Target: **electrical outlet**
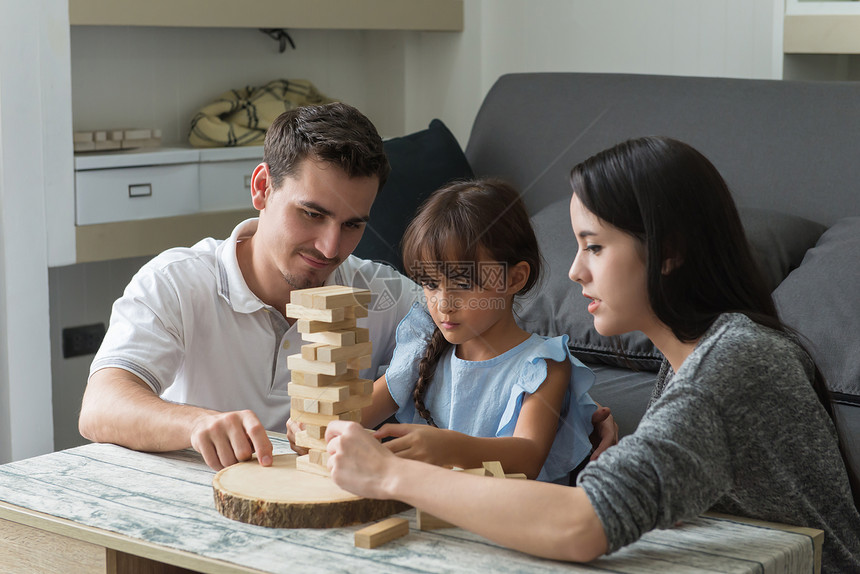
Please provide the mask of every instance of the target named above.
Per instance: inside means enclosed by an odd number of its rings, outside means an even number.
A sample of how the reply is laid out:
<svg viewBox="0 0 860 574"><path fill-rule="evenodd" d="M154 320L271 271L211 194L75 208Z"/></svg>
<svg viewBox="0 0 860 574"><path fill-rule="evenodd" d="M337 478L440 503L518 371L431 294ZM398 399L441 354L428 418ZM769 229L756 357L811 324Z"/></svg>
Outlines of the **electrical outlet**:
<svg viewBox="0 0 860 574"><path fill-rule="evenodd" d="M62 339L63 357L68 358L96 353L105 335L106 331L104 322L95 324L65 328L62 332Z"/></svg>

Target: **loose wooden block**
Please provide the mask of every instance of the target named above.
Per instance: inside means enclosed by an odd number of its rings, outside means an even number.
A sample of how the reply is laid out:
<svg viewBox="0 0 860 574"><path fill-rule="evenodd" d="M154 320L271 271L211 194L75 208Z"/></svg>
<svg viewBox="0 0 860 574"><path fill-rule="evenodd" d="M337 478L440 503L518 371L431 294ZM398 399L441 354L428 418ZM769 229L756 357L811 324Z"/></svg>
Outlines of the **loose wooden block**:
<svg viewBox="0 0 860 574"><path fill-rule="evenodd" d="M348 381L359 379L359 370L347 368L345 373L338 375L331 375L316 373L305 372L297 370L291 372L292 381L301 385L313 387L322 387L343 381L343 385Z"/></svg>
<svg viewBox="0 0 860 574"><path fill-rule="evenodd" d="M288 385L288 395L297 399L311 399L319 401L338 402L346 400L350 395L350 385L345 384L317 387L304 385L300 385L291 381Z"/></svg>
<svg viewBox="0 0 860 574"><path fill-rule="evenodd" d="M343 420L359 422L361 415L361 410L349 411L337 414L327 415L304 412L297 408L299 405L292 404L291 417L294 421L315 425L322 427L326 426L335 420Z"/></svg>
<svg viewBox="0 0 860 574"><path fill-rule="evenodd" d="M482 463L484 469L489 472L493 476L499 478L505 478L505 474L499 461L490 461Z"/></svg>
<svg viewBox="0 0 860 574"><path fill-rule="evenodd" d="M524 473L511 473L509 474L505 474L505 478L512 479L522 479L527 480L528 478L526 474Z"/></svg>
<svg viewBox="0 0 860 574"><path fill-rule="evenodd" d="M348 369L355 369L359 370L371 368L372 364L372 360L371 355L364 355L364 356L353 358L348 360L346 364Z"/></svg>
<svg viewBox="0 0 860 574"><path fill-rule="evenodd" d="M343 308L327 309L315 309L293 304L287 304L285 313L287 317L317 321L321 321L329 323L339 322L345 320L345 312Z"/></svg>
<svg viewBox="0 0 860 574"><path fill-rule="evenodd" d="M312 343L310 344L302 345L301 350L301 355L303 359L310 361L314 361L319 359L317 355L317 349L326 345L320 343Z"/></svg>
<svg viewBox="0 0 860 574"><path fill-rule="evenodd" d="M465 469L460 469L460 471L467 474L471 474L481 476L492 476L492 473L488 470L482 467L483 468Z"/></svg>
<svg viewBox="0 0 860 574"><path fill-rule="evenodd" d="M354 543L355 547L370 549L375 548L387 542L404 536L409 533L408 519L393 517L369 526L355 532L354 537Z"/></svg>
<svg viewBox="0 0 860 574"><path fill-rule="evenodd" d="M315 438L310 435L307 429L296 433L295 438L295 444L303 448L325 450L327 444L324 438Z"/></svg>
<svg viewBox="0 0 860 574"><path fill-rule="evenodd" d="M327 467L326 467L310 462L309 455L298 456L295 461L295 467L300 470L323 476L330 477Z"/></svg>
<svg viewBox="0 0 860 574"><path fill-rule="evenodd" d="M325 331L335 331L347 329L351 329L356 327L356 319L347 319L337 322L330 322L316 321L304 319L298 319L296 323L298 331L304 335Z"/></svg>
<svg viewBox="0 0 860 574"><path fill-rule="evenodd" d="M420 509L416 509L417 523L419 530L423 531L447 528L454 528L454 525Z"/></svg>
<svg viewBox="0 0 860 574"><path fill-rule="evenodd" d="M316 356L317 360L329 362L335 362L342 361L368 355L372 352L372 344L370 341L344 347L327 345L323 345L316 348Z"/></svg>
<svg viewBox="0 0 860 574"><path fill-rule="evenodd" d="M348 346L356 344L356 332L353 330L335 330L331 331L322 331L314 333L303 333L303 339L308 341L327 344L337 346Z"/></svg>
<svg viewBox="0 0 860 574"><path fill-rule="evenodd" d="M333 362L311 361L304 359L301 354L288 356L287 360L288 368L292 371L300 371L304 373L312 373L328 375L332 376L345 374L348 368L357 368L349 366L348 362Z"/></svg>
<svg viewBox="0 0 860 574"><path fill-rule="evenodd" d="M330 292L337 289L342 286L334 285L333 285L297 290L293 290L291 293L290 303L311 308L313 307L313 295L317 293L323 293Z"/></svg>

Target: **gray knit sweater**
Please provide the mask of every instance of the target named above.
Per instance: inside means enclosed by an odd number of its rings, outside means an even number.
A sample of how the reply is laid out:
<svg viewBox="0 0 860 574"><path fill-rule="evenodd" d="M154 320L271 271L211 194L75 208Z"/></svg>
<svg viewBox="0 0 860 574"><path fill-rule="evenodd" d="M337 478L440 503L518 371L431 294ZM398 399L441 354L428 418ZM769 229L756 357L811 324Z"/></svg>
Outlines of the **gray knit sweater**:
<svg viewBox="0 0 860 574"><path fill-rule="evenodd" d="M838 450L834 426L814 393L811 383L814 368L807 354L788 337L761 326L740 314L726 314L717 319L676 374L664 361L650 406L634 434L626 437L583 470L577 478L602 521L611 552L638 539L644 533L655 528L670 528L673 524L711 509L735 515L821 529L825 532L822 563L824 572L860 572L860 516L853 504L845 468Z"/></svg>

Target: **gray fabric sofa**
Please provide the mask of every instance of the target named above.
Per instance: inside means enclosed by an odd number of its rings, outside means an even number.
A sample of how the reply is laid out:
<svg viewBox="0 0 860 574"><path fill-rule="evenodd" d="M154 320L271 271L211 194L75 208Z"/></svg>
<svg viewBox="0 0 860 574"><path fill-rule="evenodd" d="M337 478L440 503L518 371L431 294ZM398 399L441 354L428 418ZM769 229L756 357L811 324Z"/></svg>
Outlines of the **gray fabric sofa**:
<svg viewBox="0 0 860 574"><path fill-rule="evenodd" d="M784 320L802 334L819 364L837 401L840 434L860 475L860 144L860 84L599 74L506 74L489 91L475 120L465 153L474 175L503 177L518 186L533 217L549 271L535 294L523 302L519 315L526 329L549 335L570 334L572 351L598 372L593 398L612 408L623 435L633 431L646 407L661 356L640 333L627 335L618 343L594 332L580 289L565 277L576 250L568 220L569 168L594 153L628 138L649 135L667 135L686 141L704 153L724 175L738 203L750 241L774 289L774 296Z"/></svg>

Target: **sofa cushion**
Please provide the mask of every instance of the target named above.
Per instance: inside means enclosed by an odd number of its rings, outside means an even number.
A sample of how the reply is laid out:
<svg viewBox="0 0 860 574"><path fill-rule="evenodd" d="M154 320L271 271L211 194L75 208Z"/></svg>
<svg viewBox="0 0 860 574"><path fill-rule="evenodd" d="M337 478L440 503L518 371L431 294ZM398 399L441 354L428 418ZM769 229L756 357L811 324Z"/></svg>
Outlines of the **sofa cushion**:
<svg viewBox="0 0 860 574"><path fill-rule="evenodd" d="M860 217L849 217L838 221L822 235L815 247L807 252L799 267L790 273L775 291L774 298L783 321L802 335L803 341L821 369L831 391L860 398L860 362L856 357L860 346L860 297L857 292L860 281Z"/></svg>
<svg viewBox="0 0 860 574"><path fill-rule="evenodd" d="M814 246L826 229L825 225L797 216L771 210L755 208L739 208L740 215L746 234L754 255L765 277L768 287L772 292L787 277L792 270L799 266L807 250Z"/></svg>
<svg viewBox="0 0 860 574"><path fill-rule="evenodd" d="M390 264L403 272L400 241L408 224L414 216L420 204L434 191L452 180L473 178L473 173L458 142L441 120L433 119L427 129L401 137L385 140L384 145L391 167L390 176L375 200L370 219L361 241L354 251L356 256Z"/></svg>
<svg viewBox="0 0 860 574"><path fill-rule="evenodd" d="M587 311L588 300L583 297L580 286L571 281L567 275L577 249L569 218L569 199L565 198L546 206L533 216L532 221L545 262L540 281L527 296L521 299L518 317L521 326L528 331L548 336L570 335L569 345L572 353L582 361L597 362L640 370L657 371L662 361L662 356L643 333L635 332L612 338L602 336L594 329L592 316Z"/></svg>

